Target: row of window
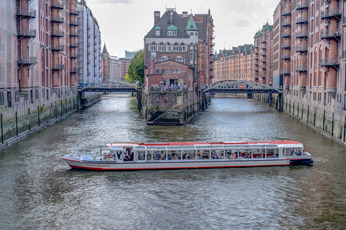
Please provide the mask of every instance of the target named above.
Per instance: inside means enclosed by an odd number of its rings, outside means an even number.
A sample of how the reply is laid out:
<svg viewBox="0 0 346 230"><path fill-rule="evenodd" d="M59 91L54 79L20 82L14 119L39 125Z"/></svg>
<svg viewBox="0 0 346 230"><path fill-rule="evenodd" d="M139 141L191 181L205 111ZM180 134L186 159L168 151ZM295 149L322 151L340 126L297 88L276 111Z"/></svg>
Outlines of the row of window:
<svg viewBox="0 0 346 230"><path fill-rule="evenodd" d="M219 160L226 159L240 159L263 158L279 158L278 149L267 149L266 151L263 149L255 149L249 150L251 149L238 150L235 149L231 150L198 150L190 150L178 151L174 150L170 151L137 151L137 159L140 160L200 160L221 159Z"/></svg>
<svg viewBox="0 0 346 230"><path fill-rule="evenodd" d="M181 43L180 46L178 43L170 44L169 42L165 44L157 44L154 42L149 45L149 51L152 51L157 52L155 51L162 52L186 52L187 50L187 46L185 43ZM194 50L194 47L191 43L190 48L190 49Z"/></svg>
<svg viewBox="0 0 346 230"><path fill-rule="evenodd" d="M181 70L179 69L170 69L170 74L181 74ZM159 74L161 73L162 75L166 74L166 70L164 69L156 69L155 72L155 74Z"/></svg>

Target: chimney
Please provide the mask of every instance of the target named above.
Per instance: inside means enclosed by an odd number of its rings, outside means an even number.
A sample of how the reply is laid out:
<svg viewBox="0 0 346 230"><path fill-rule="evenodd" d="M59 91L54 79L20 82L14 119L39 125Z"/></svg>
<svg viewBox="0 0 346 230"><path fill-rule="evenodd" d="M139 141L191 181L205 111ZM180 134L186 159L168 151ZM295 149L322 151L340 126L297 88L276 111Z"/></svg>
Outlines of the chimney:
<svg viewBox="0 0 346 230"><path fill-rule="evenodd" d="M154 11L154 25L160 18L160 11Z"/></svg>
<svg viewBox="0 0 346 230"><path fill-rule="evenodd" d="M185 11L183 12L182 13L182 17L184 18L188 17L188 13L189 12Z"/></svg>

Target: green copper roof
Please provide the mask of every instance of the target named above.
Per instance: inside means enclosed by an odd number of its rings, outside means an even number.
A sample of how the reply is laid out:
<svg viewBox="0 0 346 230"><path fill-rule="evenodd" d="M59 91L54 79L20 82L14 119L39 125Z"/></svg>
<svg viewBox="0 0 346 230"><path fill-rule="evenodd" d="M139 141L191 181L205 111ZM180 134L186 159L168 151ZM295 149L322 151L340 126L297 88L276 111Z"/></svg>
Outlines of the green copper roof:
<svg viewBox="0 0 346 230"><path fill-rule="evenodd" d="M176 31L177 29L177 27L173 25L169 25L167 28L168 31Z"/></svg>
<svg viewBox="0 0 346 230"><path fill-rule="evenodd" d="M160 26L156 26L155 29L156 30L161 30L161 27Z"/></svg>
<svg viewBox="0 0 346 230"><path fill-rule="evenodd" d="M192 30L198 30L197 26L196 25L192 15L190 15L190 17L186 27L185 30L191 31Z"/></svg>

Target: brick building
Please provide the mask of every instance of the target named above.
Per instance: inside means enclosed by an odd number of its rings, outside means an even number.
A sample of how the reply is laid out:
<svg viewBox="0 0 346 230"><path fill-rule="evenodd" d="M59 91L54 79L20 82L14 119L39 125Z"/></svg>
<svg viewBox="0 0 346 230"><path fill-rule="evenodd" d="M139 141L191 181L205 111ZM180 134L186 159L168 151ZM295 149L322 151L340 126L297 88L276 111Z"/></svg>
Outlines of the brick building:
<svg viewBox="0 0 346 230"><path fill-rule="evenodd" d="M255 48L254 63L254 81L262 82L283 90L284 96L284 111L294 116L340 142L346 145L346 108L345 53L344 33L345 21L345 2L336 0L280 0L273 14L273 27L265 25L260 32L256 33L254 44ZM215 66L218 80L227 79L228 73L221 61L217 60Z"/></svg>
<svg viewBox="0 0 346 230"><path fill-rule="evenodd" d="M83 42L78 33L80 26L76 0L67 1L53 0L49 1L43 0L1 0L0 5L0 101L1 141L3 142L37 126L44 122L70 112L78 107L77 97L78 51L78 45Z"/></svg>
<svg viewBox="0 0 346 230"><path fill-rule="evenodd" d="M183 123L200 109L198 103L198 99L201 95L199 90L210 84L213 76L213 62L212 58L213 48L213 21L209 10L208 14L204 14L188 15L187 11L179 15L175 9L168 8L161 18L160 11L154 11L154 25L144 39L144 58L145 72L144 81L145 85L146 105L145 109L150 112L145 113L149 122L156 119L151 110L156 106L162 107L160 113L164 114L174 108L180 108L176 111L177 119L170 117L165 120L175 121L172 123ZM182 101L176 100L168 100L172 103L159 104L168 96L177 98L181 93L179 90L183 91L184 96ZM155 106L151 103L153 97L160 97ZM162 91L160 93L154 92L158 90ZM168 68L162 68L163 64Z"/></svg>
<svg viewBox="0 0 346 230"><path fill-rule="evenodd" d="M220 50L219 54L215 55L215 60L214 64L215 68L215 76L212 82L216 82L226 80L238 80L253 81L254 75L253 76L254 70L254 46L252 45L246 44L242 46L234 47L230 50Z"/></svg>

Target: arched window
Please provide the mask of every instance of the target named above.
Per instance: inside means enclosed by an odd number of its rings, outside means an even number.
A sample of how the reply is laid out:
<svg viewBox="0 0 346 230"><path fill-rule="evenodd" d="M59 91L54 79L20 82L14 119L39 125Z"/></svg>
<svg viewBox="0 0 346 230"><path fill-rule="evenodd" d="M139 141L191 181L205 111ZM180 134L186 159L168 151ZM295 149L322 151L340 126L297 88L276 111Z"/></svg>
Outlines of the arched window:
<svg viewBox="0 0 346 230"><path fill-rule="evenodd" d="M179 47L178 43L174 43L173 50L173 52L178 52L179 51Z"/></svg>
<svg viewBox="0 0 346 230"><path fill-rule="evenodd" d="M166 43L166 52L171 52L171 45L168 41L168 43Z"/></svg>
<svg viewBox="0 0 346 230"><path fill-rule="evenodd" d="M164 52L164 43L160 43L158 49L159 52Z"/></svg>
<svg viewBox="0 0 346 230"><path fill-rule="evenodd" d="M180 52L186 52L186 47L185 43L181 43L180 46Z"/></svg>
<svg viewBox="0 0 346 230"><path fill-rule="evenodd" d="M156 51L156 49L157 47L155 42L153 42L152 44L151 42L150 49L148 50L152 51Z"/></svg>

